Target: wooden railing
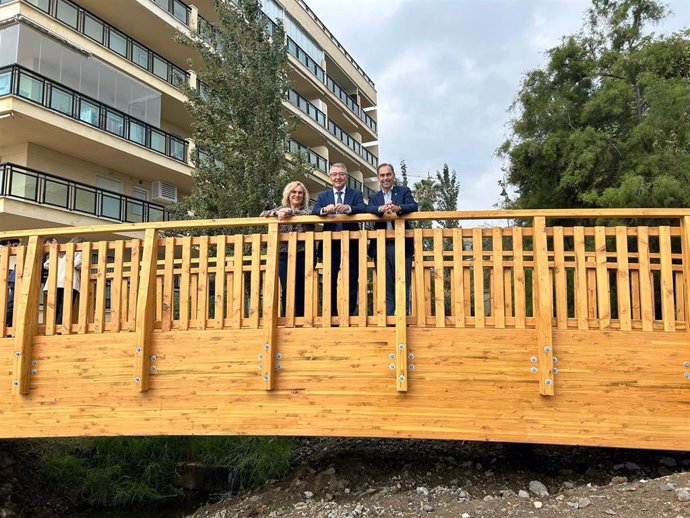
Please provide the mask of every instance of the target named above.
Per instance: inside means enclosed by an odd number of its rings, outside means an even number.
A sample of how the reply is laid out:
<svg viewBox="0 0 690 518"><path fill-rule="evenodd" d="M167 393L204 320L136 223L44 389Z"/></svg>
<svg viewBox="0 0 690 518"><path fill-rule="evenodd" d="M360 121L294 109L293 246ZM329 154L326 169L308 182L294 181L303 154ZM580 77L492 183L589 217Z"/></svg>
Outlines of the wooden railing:
<svg viewBox="0 0 690 518"><path fill-rule="evenodd" d="M283 368L281 347L290 341L292 329L315 348L324 337L366 336L370 340L384 340L393 346L388 358L398 394L407 392L423 344L427 349L425 361L445 362L442 355L433 360L434 345L449 336L475 340L484 355L499 341L529 335L532 346L525 368L543 396L556 395L558 336L585 337L571 332L596 332L597 337L616 336L653 343L655 334L674 335L687 345L690 304L690 210L643 209L580 211L494 211L443 213L420 213L393 219L394 231L280 233L276 219L215 220L54 229L0 233L0 239L22 237L21 247L0 249L0 340L15 354L11 374L13 394L31 394L36 362L35 344L68 343L83 344L95 335L125 337L134 344L132 385L140 392L152 389L151 378L160 372L157 355L166 347L158 340L186 340L185 336L249 336L246 346L258 351L257 384L271 392ZM371 245L384 257L387 238L396 242L396 315L386 316L385 269L366 256ZM78 297L65 288L62 322L56 322L57 291L56 272L60 260L66 262L65 286L71 286L75 275L82 277ZM281 242L287 244L289 270L285 315L279 309L278 257ZM358 255L358 310L350 315L347 286L350 251ZM342 254L337 309L330 304L331 254L337 240ZM405 314L405 239L414 242L410 314ZM404 229L405 221L455 220L463 225L455 228ZM12 326L7 322L8 268L17 262ZM690 388L690 353L676 362L679 387ZM88 242L41 246L43 236L82 235ZM142 231L142 238L90 241L89 235ZM295 316L295 283L305 282L304 316ZM294 263L299 243L305 250L305 279L297 279ZM226 229L222 234L191 237L186 231ZM363 215L328 220L372 222L380 218ZM292 220L320 224L324 218L300 216ZM50 275L42 286L41 275L44 262ZM508 222L508 226L489 226L490 220ZM82 262L76 271L73 266L77 256ZM189 358L187 368L194 369L194 360ZM452 377L452 369L439 375Z"/></svg>

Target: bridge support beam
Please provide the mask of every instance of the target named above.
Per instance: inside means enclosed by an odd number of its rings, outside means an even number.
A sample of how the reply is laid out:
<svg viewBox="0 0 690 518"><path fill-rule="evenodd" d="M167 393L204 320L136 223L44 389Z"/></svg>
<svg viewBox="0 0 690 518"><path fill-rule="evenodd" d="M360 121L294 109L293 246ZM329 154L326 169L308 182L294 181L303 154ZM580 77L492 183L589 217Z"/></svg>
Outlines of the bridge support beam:
<svg viewBox="0 0 690 518"><path fill-rule="evenodd" d="M408 389L408 368L407 329L407 314L406 291L411 288L406 285L406 273L405 220L397 219L394 226L395 232L395 283L396 287L395 296L395 327L396 387L398 392L406 392ZM385 250L384 255L379 257L385 257Z"/></svg>
<svg viewBox="0 0 690 518"><path fill-rule="evenodd" d="M534 274L536 278L536 313L535 317L537 336L537 350L539 385L540 395L551 396L555 395L553 368L553 299L548 260L548 250L545 221L545 217L534 217L533 222L533 232Z"/></svg>
<svg viewBox="0 0 690 518"><path fill-rule="evenodd" d="M137 312L135 337L135 364L134 381L138 391L143 392L148 391L149 385L149 376L152 336L155 317L155 306L156 276L158 252L158 232L155 228L146 229L143 246L143 255L141 265L141 279L137 296Z"/></svg>
<svg viewBox="0 0 690 518"><path fill-rule="evenodd" d="M278 351L276 351L276 330L278 314L278 270L280 241L279 226L277 222L269 224L268 235L265 286L264 284L263 315L264 343L259 356L261 378L263 382L265 390L272 390L274 386L274 358Z"/></svg>
<svg viewBox="0 0 690 518"><path fill-rule="evenodd" d="M21 276L21 290L19 294L19 302L15 317L15 341L13 370L12 393L16 395L26 395L29 391L29 379L31 371L33 340L37 328L42 264L42 249L41 236L34 235L29 237L24 265Z"/></svg>

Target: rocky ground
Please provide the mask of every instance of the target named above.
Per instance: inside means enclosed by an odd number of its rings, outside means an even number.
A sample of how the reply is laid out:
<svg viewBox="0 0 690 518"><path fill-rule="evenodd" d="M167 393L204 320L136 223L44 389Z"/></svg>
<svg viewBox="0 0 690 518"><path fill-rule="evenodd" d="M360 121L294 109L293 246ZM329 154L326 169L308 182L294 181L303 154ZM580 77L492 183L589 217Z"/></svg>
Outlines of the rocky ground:
<svg viewBox="0 0 690 518"><path fill-rule="evenodd" d="M512 516L541 518L648 517L690 518L690 453L612 449L437 441L332 439L309 440L297 450L289 476L240 497L206 506L195 513L194 518L275 517L344 518L375 517L442 517L467 518Z"/></svg>

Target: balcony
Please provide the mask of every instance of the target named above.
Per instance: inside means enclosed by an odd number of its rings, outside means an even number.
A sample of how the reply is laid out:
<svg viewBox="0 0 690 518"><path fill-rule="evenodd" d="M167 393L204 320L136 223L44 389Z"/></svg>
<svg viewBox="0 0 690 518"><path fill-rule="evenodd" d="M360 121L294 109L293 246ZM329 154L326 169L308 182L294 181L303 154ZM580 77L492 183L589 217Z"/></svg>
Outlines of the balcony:
<svg viewBox="0 0 690 518"><path fill-rule="evenodd" d="M294 90L290 89L288 92L288 101L295 106L301 111L306 114L320 125L326 128L326 117L324 113Z"/></svg>
<svg viewBox="0 0 690 518"><path fill-rule="evenodd" d="M69 27L160 79L178 88L182 84L188 83L190 77L187 72L135 40L85 9L68 0L22 0Z"/></svg>
<svg viewBox="0 0 690 518"><path fill-rule="evenodd" d="M327 174L328 170L328 161L323 157L306 146L293 139L288 139L288 151L293 154L303 154L309 164L320 170L323 173Z"/></svg>
<svg viewBox="0 0 690 518"><path fill-rule="evenodd" d="M288 52L292 55L306 67L320 82L324 83L326 77L323 68L319 65L291 38L287 36L287 46Z"/></svg>
<svg viewBox="0 0 690 518"><path fill-rule="evenodd" d="M161 130L95 100L63 86L40 75L16 65L0 69L0 96L13 95L113 135L187 165L188 141Z"/></svg>
<svg viewBox="0 0 690 518"><path fill-rule="evenodd" d="M1 163L0 168L0 196L29 202L64 210L124 223L157 222L169 220L168 214L164 206L111 191L44 172L10 163Z"/></svg>
<svg viewBox="0 0 690 518"><path fill-rule="evenodd" d="M187 5L179 0L150 0L155 4L172 15L178 20L187 26L189 26L191 8Z"/></svg>

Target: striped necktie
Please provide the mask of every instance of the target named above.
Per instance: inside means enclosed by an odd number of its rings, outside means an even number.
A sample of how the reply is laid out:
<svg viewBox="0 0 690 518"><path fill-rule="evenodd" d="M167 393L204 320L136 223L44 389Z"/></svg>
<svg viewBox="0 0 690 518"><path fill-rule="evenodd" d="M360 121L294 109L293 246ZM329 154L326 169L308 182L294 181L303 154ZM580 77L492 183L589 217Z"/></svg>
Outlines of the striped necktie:
<svg viewBox="0 0 690 518"><path fill-rule="evenodd" d="M337 197L336 202L337 204L341 204L343 203L343 199L342 195L343 195L342 191L337 191ZM336 223L335 228L336 231L341 231L343 228L343 224L341 223Z"/></svg>

